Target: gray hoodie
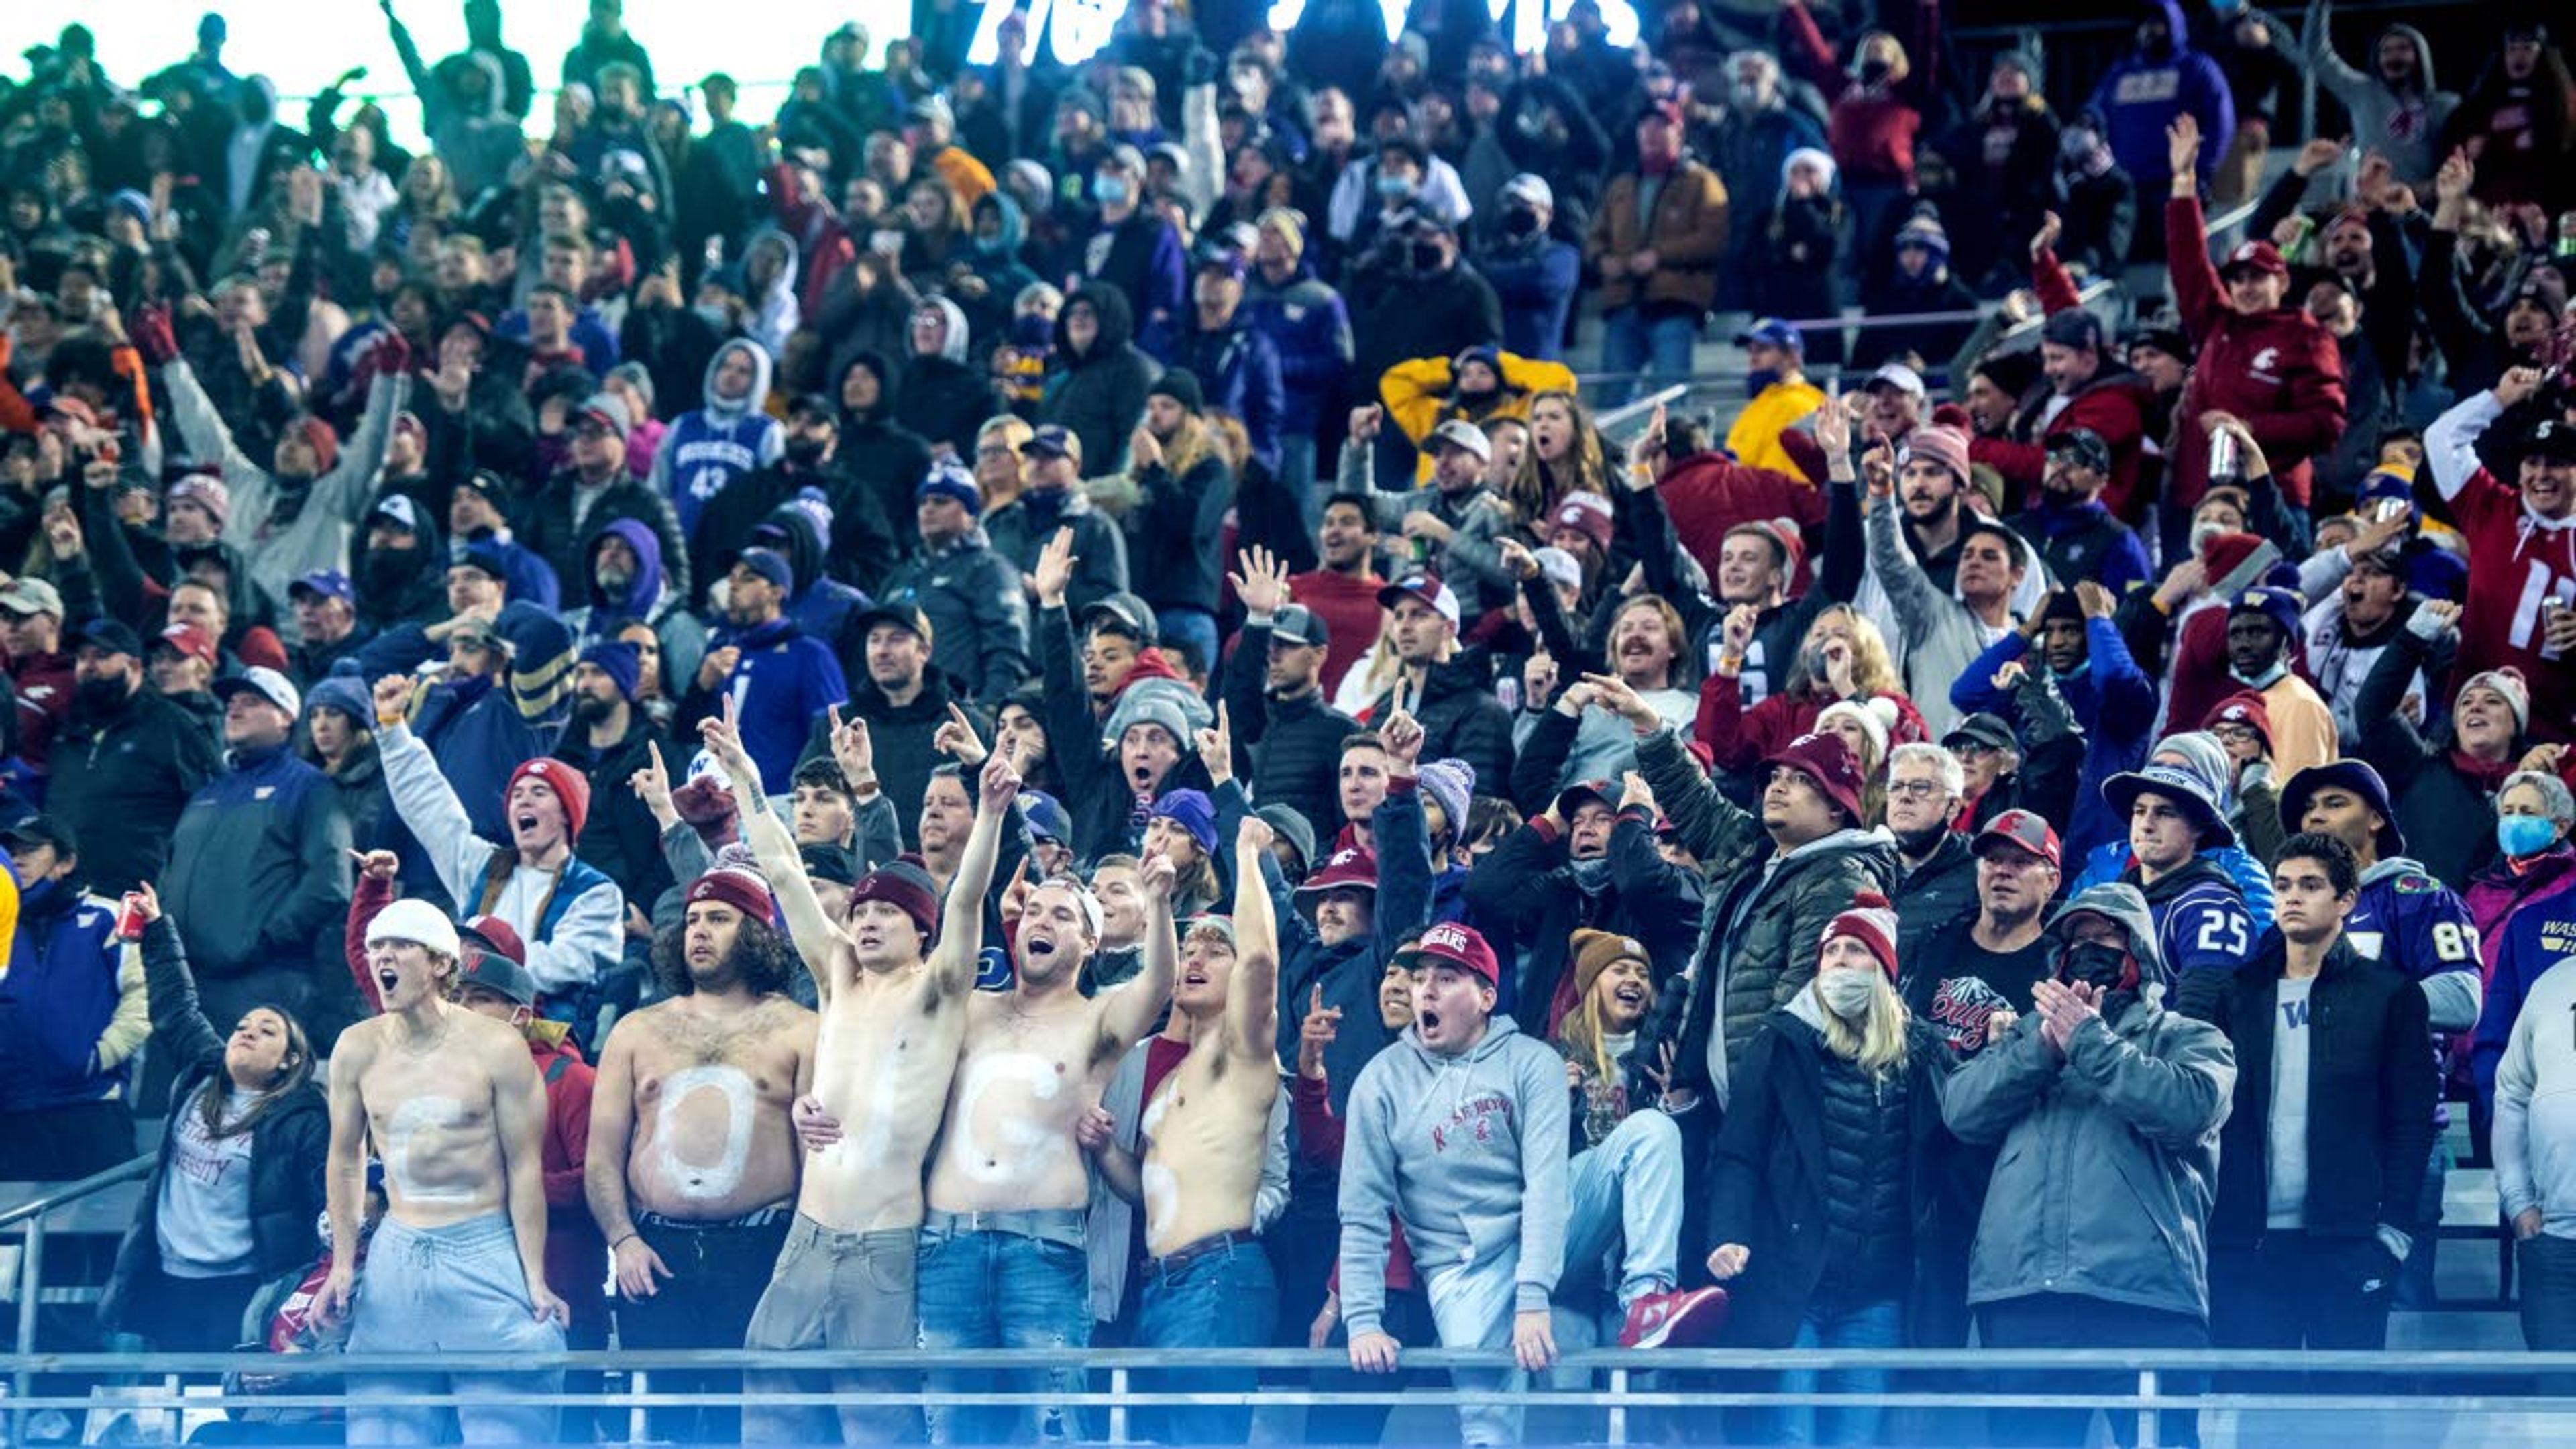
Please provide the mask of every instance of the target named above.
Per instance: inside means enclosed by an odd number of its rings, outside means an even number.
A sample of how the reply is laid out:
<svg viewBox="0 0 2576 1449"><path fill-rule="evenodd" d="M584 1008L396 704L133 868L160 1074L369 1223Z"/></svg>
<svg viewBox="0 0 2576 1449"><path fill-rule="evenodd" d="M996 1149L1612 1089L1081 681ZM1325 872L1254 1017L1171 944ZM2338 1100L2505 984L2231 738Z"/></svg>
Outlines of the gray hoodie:
<svg viewBox="0 0 2576 1449"><path fill-rule="evenodd" d="M2543 1232L2556 1239L2576 1239L2576 1046L2560 1025L2576 1007L2576 972L2563 964L2546 971L2524 1002L2497 1069L2494 1104L2494 1157L2501 1208L2508 1219L2536 1206L2543 1212Z"/></svg>
<svg viewBox="0 0 2576 1449"><path fill-rule="evenodd" d="M1349 1095L1339 1202L1342 1312L1351 1337L1381 1331L1389 1212L1400 1219L1423 1278L1516 1254L1516 1311L1548 1310L1561 1271L1569 1209L1569 1102L1563 1060L1554 1050L1520 1033L1511 1017L1498 1014L1472 1050L1452 1057L1425 1048L1415 1027L1367 1063Z"/></svg>
<svg viewBox="0 0 2576 1449"><path fill-rule="evenodd" d="M2344 106L2351 116L2350 128L2355 146L2365 152L2374 149L2387 156L2398 180L2420 189L2431 180L2442 158L2436 143L2459 102L2457 95L2436 88L2429 46L2422 33L2411 25L2391 25L2374 38L2359 68L2347 63L2331 44L2326 0L2314 0L2304 27L2307 58L2320 86ZM2377 55L2381 42L2393 35L2413 44L2418 68L2415 83L2404 92L2393 88L2378 74Z"/></svg>

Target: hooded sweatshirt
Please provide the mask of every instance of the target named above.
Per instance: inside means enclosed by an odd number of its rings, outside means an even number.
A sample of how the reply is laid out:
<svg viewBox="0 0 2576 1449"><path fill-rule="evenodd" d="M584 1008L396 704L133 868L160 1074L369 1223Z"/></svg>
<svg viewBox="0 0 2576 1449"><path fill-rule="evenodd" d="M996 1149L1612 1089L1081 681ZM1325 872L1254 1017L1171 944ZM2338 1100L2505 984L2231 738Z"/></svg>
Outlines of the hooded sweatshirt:
<svg viewBox="0 0 2576 1449"><path fill-rule="evenodd" d="M2410 25L2392 25L2381 31L2365 52L2367 70L2348 65L2332 44L2325 0L2314 0L2304 29L2309 63L2320 85L2347 109L2354 145L2387 156L2398 180L2421 189L2433 177L2441 158L2436 141L2459 103L2457 94L2437 89L2429 45L2421 31ZM2415 51L2416 73L2411 84L2399 90L2380 76L2377 64L2378 51L2391 35L2410 43Z"/></svg>
<svg viewBox="0 0 2576 1449"><path fill-rule="evenodd" d="M1091 282L1068 297L1065 310L1069 311L1077 300L1089 303L1098 321L1097 333L1088 349L1073 348L1060 313L1056 328L1056 352L1066 370L1050 381L1036 421L1069 427L1081 440L1085 475L1104 476L1122 469L1129 435L1143 416L1147 392L1162 370L1135 342L1135 315L1127 297L1116 288Z"/></svg>
<svg viewBox="0 0 2576 1449"><path fill-rule="evenodd" d="M632 518L611 520L592 535L583 554L589 563L579 584L587 605L566 615L566 621L584 645L605 636L624 620L641 620L653 628L662 650L661 680L692 681L707 647L708 628L698 616L681 607L669 589L658 535L650 526ZM598 583L595 561L603 541L612 535L623 540L636 556L637 570L622 590L611 592ZM679 691L665 686L666 699Z"/></svg>
<svg viewBox="0 0 2576 1449"><path fill-rule="evenodd" d="M1429 1282L1494 1261L1513 1263L1516 1311L1547 1311L1562 1268L1570 1193L1567 1164L1570 1104L1562 1058L1504 1016L1492 1017L1482 1038L1462 1055L1444 1055L1425 1047L1415 1026L1363 1068L1349 1099L1339 1202L1343 1314L1351 1337L1382 1330L1389 1210L1400 1220L1420 1273Z"/></svg>
<svg viewBox="0 0 2576 1449"><path fill-rule="evenodd" d="M770 354L751 340L736 338L721 344L705 369L704 406L676 418L654 460L651 485L672 500L684 536L693 536L706 503L743 475L777 461L784 449L784 427L763 409L772 386L773 364ZM738 399L720 399L715 384L725 357L737 351L751 358L753 382Z"/></svg>
<svg viewBox="0 0 2576 1449"><path fill-rule="evenodd" d="M941 295L924 299L922 306L938 308L946 322L941 348L935 355L913 351L896 394L894 411L896 419L934 445L948 442L961 458L973 457L977 429L998 409L986 378L967 361L970 327L957 303Z"/></svg>

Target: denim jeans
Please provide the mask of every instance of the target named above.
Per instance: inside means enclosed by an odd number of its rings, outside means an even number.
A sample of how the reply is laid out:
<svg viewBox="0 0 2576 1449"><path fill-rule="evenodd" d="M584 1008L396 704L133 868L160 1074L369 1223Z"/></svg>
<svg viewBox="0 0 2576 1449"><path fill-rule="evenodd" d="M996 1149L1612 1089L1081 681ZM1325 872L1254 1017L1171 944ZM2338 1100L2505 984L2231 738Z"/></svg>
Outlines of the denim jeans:
<svg viewBox="0 0 2576 1449"><path fill-rule="evenodd" d="M829 1230L799 1213L744 1337L745 1348L770 1351L900 1349L912 1345L918 1335L914 1285L918 1253L917 1234L908 1230L853 1232ZM750 1444L905 1443L918 1441L918 1417L909 1407L844 1405L835 1409L755 1403L743 1410L743 1442ZM786 1394L829 1391L845 1395L910 1391L919 1380L915 1373L847 1371L819 1374L756 1371L746 1374L746 1388Z"/></svg>
<svg viewBox="0 0 2576 1449"><path fill-rule="evenodd" d="M939 1213L920 1232L916 1279L920 1346L923 1350L1088 1347L1092 1322L1087 1255L1080 1239L1081 1212L1065 1214L1072 1228L1068 1236L1039 1238L1012 1231L963 1229L938 1225ZM1035 1434L1043 1442L1065 1442L1078 1435L1074 1412L1061 1406L1030 1409L975 1407L933 1408L927 1417L933 1443L996 1443L1025 1438L1034 1414ZM940 1371L930 1374L931 1386L942 1394L1037 1391L1036 1374ZM1082 1392L1085 1377L1077 1367L1044 1372L1046 1390L1069 1395Z"/></svg>
<svg viewBox="0 0 2576 1449"><path fill-rule="evenodd" d="M1883 1349L1902 1345L1902 1307L1893 1300L1838 1308L1810 1303L1791 1347L1798 1348ZM1876 1442L1884 1409L1874 1406L1782 1405L1776 1421L1777 1443L1792 1444L1863 1445ZM1885 1393L1890 1377L1884 1370L1841 1370L1827 1375L1815 1370L1788 1370L1780 1375L1781 1392Z"/></svg>
<svg viewBox="0 0 2576 1449"><path fill-rule="evenodd" d="M1642 390L1641 380L1634 375L1650 367L1656 386L1684 381L1690 376L1700 320L1696 314L1681 311L1649 318L1643 305L1632 305L1604 313L1603 369L1614 376L1604 384L1595 408L1611 408L1622 404Z"/></svg>
<svg viewBox="0 0 2576 1449"><path fill-rule="evenodd" d="M1141 1288L1134 1337L1135 1347L1171 1349L1257 1347L1267 1343L1273 1324L1277 1287L1266 1253L1249 1238L1212 1247L1173 1266L1149 1257L1138 1266ZM1153 1409L1144 1414L1149 1439L1172 1444L1242 1444L1249 1438L1250 1408L1193 1406ZM1152 1374L1143 1381L1151 1390L1177 1392L1253 1391L1259 1375L1250 1369L1201 1369Z"/></svg>
<svg viewBox="0 0 2576 1449"><path fill-rule="evenodd" d="M1568 1286L1608 1280L1607 1262L1614 1248L1619 1251L1616 1302L1622 1309L1639 1297L1674 1287L1683 1195L1682 1138L1674 1119L1660 1111L1640 1110L1627 1117L1603 1142L1575 1156L1570 1165L1571 1203L1567 1224L1564 1277Z"/></svg>

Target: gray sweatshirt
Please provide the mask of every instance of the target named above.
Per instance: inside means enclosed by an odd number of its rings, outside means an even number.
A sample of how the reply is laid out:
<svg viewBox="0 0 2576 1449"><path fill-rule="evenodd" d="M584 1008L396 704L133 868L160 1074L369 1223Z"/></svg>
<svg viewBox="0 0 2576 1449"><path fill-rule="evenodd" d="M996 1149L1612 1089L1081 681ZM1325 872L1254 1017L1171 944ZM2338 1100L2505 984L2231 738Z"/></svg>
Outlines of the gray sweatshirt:
<svg viewBox="0 0 2576 1449"><path fill-rule="evenodd" d="M2563 963L2546 971L2522 1004L2497 1070L2494 1101L2493 1148L2498 1190L2503 1212L2509 1219L2534 1206L2542 1210L2544 1232L2553 1238L2576 1239L2576 1041L2565 1025L2576 1010L2576 970Z"/></svg>
<svg viewBox="0 0 2576 1449"><path fill-rule="evenodd" d="M1569 1103L1563 1059L1545 1045L1521 1034L1510 1016L1495 1016L1477 1045L1460 1056L1443 1056L1424 1047L1415 1027L1372 1059L1356 1079L1349 1100L1339 1202L1342 1306L1350 1336L1381 1331L1389 1211L1400 1219L1423 1278L1482 1261L1507 1260L1517 1247L1516 1311L1546 1311L1561 1272L1570 1202Z"/></svg>

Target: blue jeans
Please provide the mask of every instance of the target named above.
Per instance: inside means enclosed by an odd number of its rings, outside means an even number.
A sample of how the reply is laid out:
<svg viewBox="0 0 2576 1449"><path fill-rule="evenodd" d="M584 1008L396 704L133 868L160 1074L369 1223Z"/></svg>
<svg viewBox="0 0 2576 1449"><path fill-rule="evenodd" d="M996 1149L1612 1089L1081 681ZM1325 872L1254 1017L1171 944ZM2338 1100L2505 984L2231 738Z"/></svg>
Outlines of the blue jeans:
<svg viewBox="0 0 2576 1449"><path fill-rule="evenodd" d="M1311 434L1283 434L1280 438L1280 482L1296 503L1301 520L1310 535L1316 532L1320 521L1322 500L1334 490L1334 479L1319 480L1316 471L1318 452L1317 439Z"/></svg>
<svg viewBox="0 0 2576 1449"><path fill-rule="evenodd" d="M1674 1119L1660 1111L1640 1110L1627 1117L1603 1142L1575 1156L1570 1165L1570 1198L1563 1275L1567 1286L1608 1279L1607 1262L1614 1248L1619 1249L1616 1302L1622 1310L1637 1298L1672 1288L1677 1280L1676 1263L1683 1208L1682 1139Z"/></svg>
<svg viewBox="0 0 2576 1449"><path fill-rule="evenodd" d="M1800 1324L1793 1348L1880 1349L1899 1347L1902 1336L1901 1305L1887 1300L1833 1311L1811 1303ZM1778 1442L1796 1444L1860 1445L1877 1442L1884 1409L1874 1406L1782 1405L1776 1425ZM1789 1370L1781 1374L1781 1392L1884 1393L1890 1376L1881 1370L1845 1370L1826 1375L1814 1370Z"/></svg>
<svg viewBox="0 0 2576 1449"><path fill-rule="evenodd" d="M1138 1266L1141 1288L1135 1331L1135 1347L1168 1349L1260 1347L1270 1340L1277 1292L1267 1253L1247 1235L1241 1243L1221 1243L1172 1266L1150 1257ZM1189 1406L1154 1409L1145 1415L1149 1438L1171 1444L1242 1444L1249 1438L1250 1407ZM1201 1369L1152 1374L1144 1382L1153 1391L1186 1392L1252 1391L1258 1385L1258 1372L1248 1369Z"/></svg>
<svg viewBox="0 0 2576 1449"><path fill-rule="evenodd" d="M916 1280L920 1346L923 1350L1088 1347L1092 1327L1087 1257L1076 1230L1071 1241L1036 1238L1013 1232L925 1225L920 1233ZM1014 1408L933 1407L928 1412L930 1437L934 1443L1000 1443L1025 1438L1032 1411ZM933 1388L945 1394L1035 1391L1034 1375L936 1371L928 1375ZM1060 1405L1034 1410L1036 1436L1043 1442L1064 1442L1078 1436L1074 1413ZM1077 1367L1044 1372L1047 1391L1071 1395L1083 1392L1084 1376Z"/></svg>
<svg viewBox="0 0 2576 1449"><path fill-rule="evenodd" d="M1194 651L1202 668L1212 677L1219 671L1218 634L1214 615L1208 611L1186 606L1164 606L1156 609L1161 643L1166 647L1186 645Z"/></svg>
<svg viewBox="0 0 2576 1449"><path fill-rule="evenodd" d="M1694 349L1701 322L1695 313L1677 312L1649 318L1642 305L1632 305L1604 313L1605 330L1602 357L1604 370L1614 375L1603 387L1595 409L1618 407L1642 390L1636 374L1650 366L1657 386L1684 381L1691 375Z"/></svg>

